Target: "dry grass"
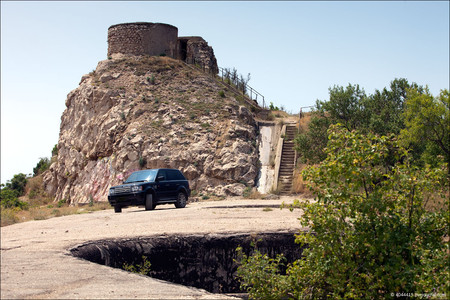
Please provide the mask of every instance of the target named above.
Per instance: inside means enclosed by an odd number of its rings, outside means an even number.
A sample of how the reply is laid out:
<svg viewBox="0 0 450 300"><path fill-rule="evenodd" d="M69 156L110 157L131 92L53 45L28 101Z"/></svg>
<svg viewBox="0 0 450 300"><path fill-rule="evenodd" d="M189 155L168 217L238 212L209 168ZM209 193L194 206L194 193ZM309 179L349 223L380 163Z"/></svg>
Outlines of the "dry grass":
<svg viewBox="0 0 450 300"><path fill-rule="evenodd" d="M94 211L109 209L110 207L109 203L105 202L100 202L90 206L86 205L82 206L67 206L57 207L50 204L45 206L33 207L25 210L21 210L17 208L2 208L1 213L1 227L11 225L16 223L25 222L33 220L45 220L50 218L63 216L77 214L90 213Z"/></svg>
<svg viewBox="0 0 450 300"><path fill-rule="evenodd" d="M109 209L110 207L109 202L99 202L92 205L74 206L70 206L64 203L55 203L53 198L47 195L43 187L43 174L29 179L25 188L25 196L19 198L20 200L28 203L27 208L22 210L18 207L14 208L1 208L1 226L7 226L12 224L34 220L41 220L68 215L76 214L89 213L93 211Z"/></svg>
<svg viewBox="0 0 450 300"><path fill-rule="evenodd" d="M256 188L253 188L251 192L250 192L246 198L247 199L263 199L264 195L259 192Z"/></svg>
<svg viewBox="0 0 450 300"><path fill-rule="evenodd" d="M312 193L307 186L301 174L304 169L308 165L304 164L300 164L296 169L295 167L294 173L292 187L292 192L297 194L301 194L305 197L312 197L313 195Z"/></svg>
<svg viewBox="0 0 450 300"><path fill-rule="evenodd" d="M312 117L312 113L310 112L306 112L308 113L302 113L302 118L300 120L300 130L303 131L308 131L308 126L310 122Z"/></svg>

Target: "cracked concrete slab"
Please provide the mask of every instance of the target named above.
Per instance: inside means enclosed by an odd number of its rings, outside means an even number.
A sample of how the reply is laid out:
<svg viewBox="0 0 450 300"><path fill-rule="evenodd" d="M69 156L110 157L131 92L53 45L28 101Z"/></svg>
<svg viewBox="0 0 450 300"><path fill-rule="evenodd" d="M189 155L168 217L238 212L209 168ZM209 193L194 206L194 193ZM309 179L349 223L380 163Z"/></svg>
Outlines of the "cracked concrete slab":
<svg viewBox="0 0 450 300"><path fill-rule="evenodd" d="M263 206L276 207L284 201L289 203L296 199L292 197L283 197L278 200L246 200L235 198L222 201L190 203L185 209L176 209L171 205L158 206L154 212L135 207L124 209L121 214L116 214L112 209L85 214L65 216L46 220L25 222L1 228L1 299L188 299L233 299L229 296L210 293L204 290L175 284L96 264L73 257L68 250L87 241L103 239L128 238L144 236L180 234L241 233L253 233L269 231L282 231L300 229L298 218L302 215L298 209L291 213L288 209L263 210Z"/></svg>

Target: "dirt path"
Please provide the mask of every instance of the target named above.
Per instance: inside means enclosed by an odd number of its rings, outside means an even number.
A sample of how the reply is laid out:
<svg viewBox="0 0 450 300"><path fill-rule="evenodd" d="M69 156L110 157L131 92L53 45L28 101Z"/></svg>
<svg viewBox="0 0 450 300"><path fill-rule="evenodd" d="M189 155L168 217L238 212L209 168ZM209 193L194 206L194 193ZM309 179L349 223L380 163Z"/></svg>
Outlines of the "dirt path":
<svg viewBox="0 0 450 300"><path fill-rule="evenodd" d="M175 209L173 205L158 206L155 211L148 211L135 207L126 209L120 214L115 214L112 209L86 214L65 216L41 221L33 221L1 227L1 299L66 299L83 298L132 299L136 298L157 299L225 299L224 295L212 294L202 290L174 284L88 262L70 256L68 249L87 241L101 239L126 238L167 234L249 233L256 232L293 230L299 227L300 211L291 212L287 209L263 210L263 206L277 206L283 202L290 203L296 198L284 197L278 200L253 200L229 199L222 201L193 203L182 209Z"/></svg>

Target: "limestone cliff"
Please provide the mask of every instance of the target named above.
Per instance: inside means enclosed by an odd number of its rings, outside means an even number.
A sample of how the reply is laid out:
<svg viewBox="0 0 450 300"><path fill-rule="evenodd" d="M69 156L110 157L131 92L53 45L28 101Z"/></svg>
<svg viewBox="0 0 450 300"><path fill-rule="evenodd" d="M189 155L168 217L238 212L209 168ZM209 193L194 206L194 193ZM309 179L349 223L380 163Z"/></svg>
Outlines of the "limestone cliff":
<svg viewBox="0 0 450 300"><path fill-rule="evenodd" d="M69 93L66 100L66 108L61 118L61 122L57 161L52 164L44 179L46 190L58 200L65 199L71 203L85 203L91 201L106 201L109 187L120 183L129 174L137 169L167 167L180 169L190 181L191 188L198 191L220 195L241 195L246 185L253 186L258 172L257 167L258 162L256 128L252 114L243 101L209 75L179 61L166 57L132 56L116 56L112 59L99 62L96 70L82 77L79 87Z"/></svg>

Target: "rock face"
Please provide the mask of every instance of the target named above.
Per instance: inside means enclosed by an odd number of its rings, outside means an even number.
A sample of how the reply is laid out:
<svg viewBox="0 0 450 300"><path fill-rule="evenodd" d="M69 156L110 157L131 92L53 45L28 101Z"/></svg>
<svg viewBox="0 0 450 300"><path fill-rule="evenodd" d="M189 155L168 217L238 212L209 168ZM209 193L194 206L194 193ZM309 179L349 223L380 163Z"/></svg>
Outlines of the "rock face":
<svg viewBox="0 0 450 300"><path fill-rule="evenodd" d="M141 169L166 167L180 169L190 181L191 188L200 192L220 195L241 195L246 186L254 186L258 170L257 136L256 125L252 114L243 101L234 99L234 94L209 75L170 57L117 56L113 59L99 62L96 70L82 77L79 87L69 93L66 102L66 108L62 116L58 146L58 158L44 178L44 184L48 193L55 196L55 201L65 199L70 203L84 203L92 201L106 201L109 187L121 183L131 172Z"/></svg>

